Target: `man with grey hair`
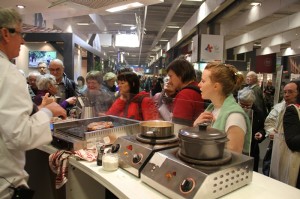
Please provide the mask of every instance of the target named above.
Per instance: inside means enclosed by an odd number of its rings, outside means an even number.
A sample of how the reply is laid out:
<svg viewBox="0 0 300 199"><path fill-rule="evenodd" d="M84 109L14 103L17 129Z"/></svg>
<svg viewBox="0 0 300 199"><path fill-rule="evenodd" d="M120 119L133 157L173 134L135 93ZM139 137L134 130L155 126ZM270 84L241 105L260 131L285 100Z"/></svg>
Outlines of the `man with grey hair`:
<svg viewBox="0 0 300 199"><path fill-rule="evenodd" d="M44 62L39 62L37 67L39 72L41 75L45 75L47 72L47 64Z"/></svg>
<svg viewBox="0 0 300 199"><path fill-rule="evenodd" d="M28 84L28 89L32 99L34 99L34 98L36 95L38 91L38 89L36 83L37 77L41 74L35 71L34 71L29 73L27 78Z"/></svg>
<svg viewBox="0 0 300 199"><path fill-rule="evenodd" d="M238 92L238 101L240 105L245 111L249 115L251 123L252 123L252 135L251 144L250 157L254 157L254 161L253 170L257 172L258 172L260 156L259 158L260 151L259 148L259 143L261 143L265 138L264 122L264 118L261 110L257 108L255 104L254 103L256 99L255 95L252 89L248 87L244 88Z"/></svg>
<svg viewBox="0 0 300 199"><path fill-rule="evenodd" d="M30 150L42 145L50 143L52 139L50 127L50 120L52 116L61 116L65 118L66 114L65 110L56 103L47 104L43 103L39 110L34 105L29 94L27 86L26 79L10 61L19 55L20 46L24 44L25 42L22 36L22 20L20 14L13 9L4 8L0 8L0 65L1 69L0 78L0 93L2 93L0 100L0 158L2 163L0 165L0 199L17 198L32 198L33 193L27 186L28 175L24 168L26 159L25 156L25 151Z"/></svg>
<svg viewBox="0 0 300 199"><path fill-rule="evenodd" d="M64 72L64 66L63 62L59 59L54 59L50 61L48 68L49 70L51 75L55 76L58 87L58 91L57 95L61 98L61 101L63 101L67 99L76 95L76 93L75 91L76 85L74 81L69 79Z"/></svg>
<svg viewBox="0 0 300 199"><path fill-rule="evenodd" d="M249 71L246 76L246 82L248 85L248 87L252 89L254 93L256 99L254 103L258 109L261 109L265 118L267 115L267 111L263 96L263 93L261 89L258 84L258 78L257 74L253 71Z"/></svg>

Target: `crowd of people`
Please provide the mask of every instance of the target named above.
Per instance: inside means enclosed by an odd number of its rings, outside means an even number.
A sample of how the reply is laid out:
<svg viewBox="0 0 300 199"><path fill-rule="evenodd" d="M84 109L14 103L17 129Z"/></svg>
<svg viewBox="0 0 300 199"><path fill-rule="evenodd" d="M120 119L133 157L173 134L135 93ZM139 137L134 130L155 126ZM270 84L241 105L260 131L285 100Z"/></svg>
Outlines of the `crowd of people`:
<svg viewBox="0 0 300 199"><path fill-rule="evenodd" d="M30 190L27 184L28 175L24 169L25 159L25 151L50 142L52 138L49 124L52 117L78 116L79 114L71 114L74 107L78 108L79 104L78 97L85 99L85 105L95 108L95 116L112 115L138 120L167 120L184 127L196 126L202 123L209 123L211 127L226 132L229 139L225 148L236 152L254 157L254 171L258 171L259 159L259 145L266 137L270 138L273 148L270 164L265 170L265 174L300 189L300 179L299 175L300 161L299 107L300 89L299 81L290 81L283 89L283 101L273 107L274 86L269 82L264 90L258 84L257 74L251 70L245 77L234 66L217 62L208 63L203 72L200 80L192 64L183 57L179 57L170 63L166 69L167 75L151 78L142 77L129 69L104 74L100 71L89 71L85 77L79 76L76 83L65 74L63 61L59 59L51 60L48 65L44 63L39 63L38 70L30 73L26 79L10 61L12 59L18 56L20 47L25 42L21 34L22 21L21 17L15 10L0 8L0 62L2 69L0 76L0 91L6 95L1 95L0 108L0 134L0 158L8 164L0 164L0 198L11 198L15 193L16 188Z"/></svg>

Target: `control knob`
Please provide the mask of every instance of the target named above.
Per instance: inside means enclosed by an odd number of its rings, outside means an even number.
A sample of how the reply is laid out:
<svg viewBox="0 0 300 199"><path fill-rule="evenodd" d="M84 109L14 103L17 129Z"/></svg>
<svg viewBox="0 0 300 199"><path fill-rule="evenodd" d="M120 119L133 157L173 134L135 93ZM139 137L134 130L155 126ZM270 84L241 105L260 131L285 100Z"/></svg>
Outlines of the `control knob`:
<svg viewBox="0 0 300 199"><path fill-rule="evenodd" d="M142 160L143 156L142 154L138 153L139 154L134 154L133 157L133 163L136 164L140 162Z"/></svg>
<svg viewBox="0 0 300 199"><path fill-rule="evenodd" d="M195 181L191 178L186 178L188 179L184 179L180 186L180 190L184 193L188 193L188 192L192 191L192 190L195 186Z"/></svg>

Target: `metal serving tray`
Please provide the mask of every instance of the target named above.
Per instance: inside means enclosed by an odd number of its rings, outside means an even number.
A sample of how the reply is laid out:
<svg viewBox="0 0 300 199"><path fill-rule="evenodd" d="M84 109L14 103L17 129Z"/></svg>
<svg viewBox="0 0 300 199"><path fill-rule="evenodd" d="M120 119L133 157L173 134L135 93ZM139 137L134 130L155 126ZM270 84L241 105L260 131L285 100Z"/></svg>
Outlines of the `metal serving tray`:
<svg viewBox="0 0 300 199"><path fill-rule="evenodd" d="M98 142L104 142L104 139L107 138L111 140L109 144L112 144L117 137L128 135L132 135L136 134L140 132L140 121L124 118L108 115L110 116L105 116L86 119L81 119L73 121L65 122L53 123L53 136L56 140L58 139L70 143L74 143L72 149L76 150L82 148L89 148L93 145ZM87 125L93 122L98 122L101 121L111 121L115 127L110 128L93 131L87 131Z"/></svg>

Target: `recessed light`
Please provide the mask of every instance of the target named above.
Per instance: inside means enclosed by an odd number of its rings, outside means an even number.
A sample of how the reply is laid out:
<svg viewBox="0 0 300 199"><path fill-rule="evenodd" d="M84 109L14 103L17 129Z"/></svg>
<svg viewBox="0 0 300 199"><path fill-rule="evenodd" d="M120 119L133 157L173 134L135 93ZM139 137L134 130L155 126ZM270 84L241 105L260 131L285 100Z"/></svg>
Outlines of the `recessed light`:
<svg viewBox="0 0 300 199"><path fill-rule="evenodd" d="M23 5L16 5L16 7L20 9L24 9L26 7Z"/></svg>
<svg viewBox="0 0 300 199"><path fill-rule="evenodd" d="M167 26L167 28L170 28L177 29L181 27L177 26L173 26L169 25L171 26Z"/></svg>
<svg viewBox="0 0 300 199"><path fill-rule="evenodd" d="M86 22L78 22L77 25L82 26L86 26L91 24L87 22Z"/></svg>
<svg viewBox="0 0 300 199"><path fill-rule="evenodd" d="M249 4L254 7L255 6L261 6L261 3L257 2L253 2Z"/></svg>

